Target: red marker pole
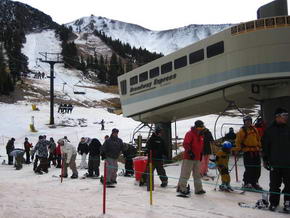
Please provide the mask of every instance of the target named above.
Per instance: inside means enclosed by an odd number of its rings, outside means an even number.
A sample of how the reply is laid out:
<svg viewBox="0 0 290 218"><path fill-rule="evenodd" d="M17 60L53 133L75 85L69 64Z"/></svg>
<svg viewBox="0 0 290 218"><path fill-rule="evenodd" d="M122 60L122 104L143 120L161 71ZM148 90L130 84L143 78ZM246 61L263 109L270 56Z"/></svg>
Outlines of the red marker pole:
<svg viewBox="0 0 290 218"><path fill-rule="evenodd" d="M61 168L61 184L63 182L63 178L64 164L64 160L62 157Z"/></svg>
<svg viewBox="0 0 290 218"><path fill-rule="evenodd" d="M107 165L106 167L107 164L105 159L104 166L104 174L103 189L103 214L105 214L106 210L106 181L107 173L106 169Z"/></svg>

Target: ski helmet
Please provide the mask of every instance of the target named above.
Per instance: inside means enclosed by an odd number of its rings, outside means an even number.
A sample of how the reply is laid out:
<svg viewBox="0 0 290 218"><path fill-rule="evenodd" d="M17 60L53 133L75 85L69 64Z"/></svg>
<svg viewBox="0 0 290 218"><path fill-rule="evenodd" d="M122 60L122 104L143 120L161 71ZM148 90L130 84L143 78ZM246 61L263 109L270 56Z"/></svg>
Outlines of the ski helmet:
<svg viewBox="0 0 290 218"><path fill-rule="evenodd" d="M225 148L229 149L232 148L232 143L228 141L224 141L222 144L222 147Z"/></svg>
<svg viewBox="0 0 290 218"><path fill-rule="evenodd" d="M248 115L247 115L243 117L243 120L244 122L250 120L252 123L252 118Z"/></svg>

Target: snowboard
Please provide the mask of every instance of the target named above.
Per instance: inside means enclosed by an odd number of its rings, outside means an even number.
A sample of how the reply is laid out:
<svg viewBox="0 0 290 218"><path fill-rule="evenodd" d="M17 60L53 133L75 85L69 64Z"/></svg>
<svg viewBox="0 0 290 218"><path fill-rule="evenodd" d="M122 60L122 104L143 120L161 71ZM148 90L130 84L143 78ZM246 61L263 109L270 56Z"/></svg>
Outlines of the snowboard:
<svg viewBox="0 0 290 218"><path fill-rule="evenodd" d="M238 205L243 208L250 208L254 209L267 211L275 213L279 213L290 214L290 212L282 210L284 209L280 207L276 207L278 208L274 211L269 210L269 208L267 207L259 207L255 204L249 204L242 202L238 202Z"/></svg>
<svg viewBox="0 0 290 218"><path fill-rule="evenodd" d="M218 189L218 191L226 193L237 194L243 194L246 192L243 190L224 190Z"/></svg>
<svg viewBox="0 0 290 218"><path fill-rule="evenodd" d="M79 178L82 179L88 179L86 178L91 179L99 179L101 178L96 176L88 177L87 174L84 174L84 175Z"/></svg>
<svg viewBox="0 0 290 218"><path fill-rule="evenodd" d="M201 179L205 181L209 181L210 180L215 181L213 180L217 177L215 176L203 176Z"/></svg>
<svg viewBox="0 0 290 218"><path fill-rule="evenodd" d="M187 194L182 194L180 193L176 195L177 197L188 198L190 197L190 193L186 195Z"/></svg>

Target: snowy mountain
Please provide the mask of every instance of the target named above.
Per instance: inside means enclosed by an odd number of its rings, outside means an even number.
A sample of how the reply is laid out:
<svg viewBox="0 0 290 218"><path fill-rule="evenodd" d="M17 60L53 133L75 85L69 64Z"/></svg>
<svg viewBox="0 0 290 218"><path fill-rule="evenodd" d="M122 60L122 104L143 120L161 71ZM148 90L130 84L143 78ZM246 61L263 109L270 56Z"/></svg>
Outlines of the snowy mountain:
<svg viewBox="0 0 290 218"><path fill-rule="evenodd" d="M232 24L208 25L195 25L195 24L179 28L162 31L153 31L142 27L138 25L132 24L110 19L104 17L91 15L90 17L84 17L76 20L70 23L66 24L67 27L71 27L74 32L81 33L87 33L92 34L95 30L103 32L109 37L115 40L119 40L118 39L124 43L128 43L132 46L144 48L152 52L162 53L166 55L173 52L186 46L232 26Z"/></svg>

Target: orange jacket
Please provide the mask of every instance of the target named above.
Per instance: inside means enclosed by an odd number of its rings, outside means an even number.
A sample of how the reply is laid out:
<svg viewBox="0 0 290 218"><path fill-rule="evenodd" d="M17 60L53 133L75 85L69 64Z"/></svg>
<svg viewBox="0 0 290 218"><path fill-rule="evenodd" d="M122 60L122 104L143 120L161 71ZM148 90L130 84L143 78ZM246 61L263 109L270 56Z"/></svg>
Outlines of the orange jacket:
<svg viewBox="0 0 290 218"><path fill-rule="evenodd" d="M257 130L254 126L247 127L243 126L236 135L237 136L235 141L236 147L234 150L241 150L245 152L252 151L260 151L261 149L261 138L258 131Z"/></svg>

